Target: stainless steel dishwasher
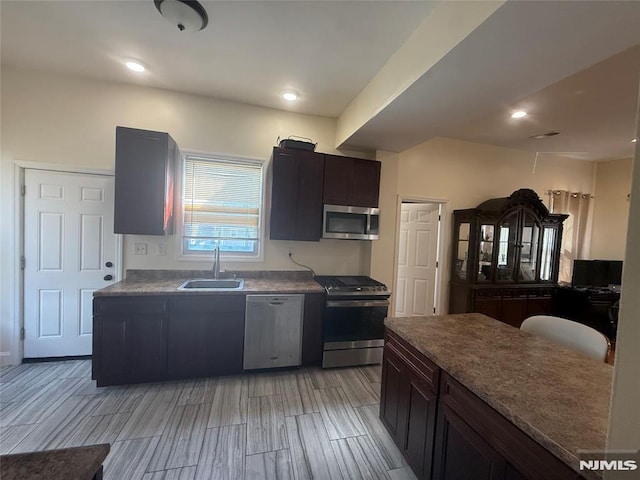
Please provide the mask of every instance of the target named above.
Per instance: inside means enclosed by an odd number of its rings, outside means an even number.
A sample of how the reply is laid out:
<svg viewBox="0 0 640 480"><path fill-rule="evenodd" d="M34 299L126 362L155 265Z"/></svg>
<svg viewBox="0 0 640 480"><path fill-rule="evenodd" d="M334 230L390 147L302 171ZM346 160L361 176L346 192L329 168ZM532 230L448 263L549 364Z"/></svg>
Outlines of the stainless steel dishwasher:
<svg viewBox="0 0 640 480"><path fill-rule="evenodd" d="M301 365L302 327L304 294L293 294L291 295L246 295L246 308L243 369L248 370Z"/></svg>

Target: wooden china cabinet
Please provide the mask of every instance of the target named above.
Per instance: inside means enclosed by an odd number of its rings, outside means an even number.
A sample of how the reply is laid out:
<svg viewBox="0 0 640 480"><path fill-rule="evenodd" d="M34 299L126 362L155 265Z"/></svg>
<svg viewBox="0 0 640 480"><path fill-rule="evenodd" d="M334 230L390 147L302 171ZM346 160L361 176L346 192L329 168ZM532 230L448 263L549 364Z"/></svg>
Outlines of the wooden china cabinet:
<svg viewBox="0 0 640 480"><path fill-rule="evenodd" d="M557 284L563 222L569 216L562 214L551 214L536 193L530 189L521 189L512 193L509 197L487 200L476 208L454 211L449 313L475 312L482 313L519 328L523 320L531 315L551 313L552 297Z"/></svg>

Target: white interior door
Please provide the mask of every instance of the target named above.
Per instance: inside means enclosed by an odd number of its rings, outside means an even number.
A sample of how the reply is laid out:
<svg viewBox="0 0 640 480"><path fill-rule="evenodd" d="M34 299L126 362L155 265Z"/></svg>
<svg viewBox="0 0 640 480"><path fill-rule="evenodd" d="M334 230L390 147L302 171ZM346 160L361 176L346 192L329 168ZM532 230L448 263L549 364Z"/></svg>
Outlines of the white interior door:
<svg viewBox="0 0 640 480"><path fill-rule="evenodd" d="M397 284L395 290L395 316L424 315L431 315L435 314L436 267L437 261L440 205L436 203L402 203L400 215L400 229L399 236Z"/></svg>
<svg viewBox="0 0 640 480"><path fill-rule="evenodd" d="M115 281L118 260L116 256L116 237L113 231L113 210L114 180L112 176L70 173L25 169L24 227L25 233L24 310L24 357L29 358L89 355L92 351L92 295L94 290L107 286Z"/></svg>

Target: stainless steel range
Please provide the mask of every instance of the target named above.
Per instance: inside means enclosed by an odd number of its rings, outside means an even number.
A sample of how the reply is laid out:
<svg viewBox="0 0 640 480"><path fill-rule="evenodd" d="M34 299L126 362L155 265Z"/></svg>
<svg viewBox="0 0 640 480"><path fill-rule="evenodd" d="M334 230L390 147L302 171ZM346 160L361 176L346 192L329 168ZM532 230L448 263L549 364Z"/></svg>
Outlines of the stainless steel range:
<svg viewBox="0 0 640 480"><path fill-rule="evenodd" d="M361 365L381 363L384 340L384 320L387 315L390 293L385 285L366 276L316 276L315 280L326 289L327 299L324 317L324 329L323 368L331 367Z"/></svg>

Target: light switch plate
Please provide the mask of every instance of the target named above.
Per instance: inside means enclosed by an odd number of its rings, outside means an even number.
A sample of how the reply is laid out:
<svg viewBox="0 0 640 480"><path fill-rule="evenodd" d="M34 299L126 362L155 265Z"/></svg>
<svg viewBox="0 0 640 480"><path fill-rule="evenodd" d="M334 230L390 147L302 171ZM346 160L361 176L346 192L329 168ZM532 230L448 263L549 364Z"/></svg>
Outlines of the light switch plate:
<svg viewBox="0 0 640 480"><path fill-rule="evenodd" d="M134 243L134 255L147 255L147 244L145 243Z"/></svg>

